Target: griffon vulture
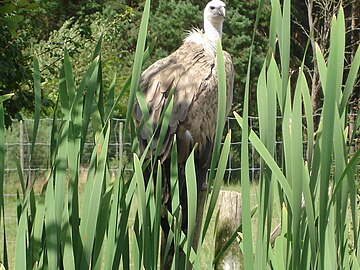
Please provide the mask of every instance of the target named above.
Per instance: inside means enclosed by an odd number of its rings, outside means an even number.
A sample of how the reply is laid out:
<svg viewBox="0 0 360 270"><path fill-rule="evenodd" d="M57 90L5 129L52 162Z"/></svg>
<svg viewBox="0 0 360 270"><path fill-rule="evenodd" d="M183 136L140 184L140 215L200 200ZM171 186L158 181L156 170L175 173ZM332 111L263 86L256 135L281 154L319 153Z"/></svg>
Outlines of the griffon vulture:
<svg viewBox="0 0 360 270"><path fill-rule="evenodd" d="M171 118L165 139L159 150L159 158L164 166L163 170L165 177L163 184L168 191L168 196L163 196L163 202L166 207L171 207L169 196L169 180L170 176L169 167L169 161L174 135L176 135L177 143L179 181L180 189L180 201L183 211L183 228L186 233L187 217L187 210L186 187L184 172L185 163L195 144L195 162L197 181L197 190L199 194L206 183L206 177L210 164L216 126L218 98L218 82L216 58L216 42L221 39L223 23L225 15L225 3L219 0L211 0L204 9L204 31L196 29L189 32L182 45L170 55L157 61L146 69L142 74L140 80L140 88L147 104L150 117L149 121L154 128L158 125L170 91L174 88L174 100ZM226 113L230 112L233 93L234 72L231 57L227 52L223 50L226 74L227 98ZM145 125L140 132L139 141L140 149L144 150L148 143L149 138ZM140 125L142 114L139 103L135 101L133 112L136 128ZM202 210L204 202L203 196L198 196L198 207ZM166 222L161 223L166 234L167 228ZM197 221L197 225L201 223Z"/></svg>

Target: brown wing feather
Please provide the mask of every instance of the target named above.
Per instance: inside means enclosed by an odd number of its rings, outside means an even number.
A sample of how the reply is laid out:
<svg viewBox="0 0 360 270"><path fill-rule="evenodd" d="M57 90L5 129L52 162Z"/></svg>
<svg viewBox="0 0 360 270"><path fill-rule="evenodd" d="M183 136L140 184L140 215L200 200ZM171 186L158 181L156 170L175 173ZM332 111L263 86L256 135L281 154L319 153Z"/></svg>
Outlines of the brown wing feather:
<svg viewBox="0 0 360 270"><path fill-rule="evenodd" d="M217 81L216 58L209 54L205 53L202 45L197 44L190 42L185 42L179 49L167 57L159 60L144 71L140 79L140 88L143 92L149 111L151 124L156 127L170 91L175 86L174 99L174 104L169 126L166 137L159 155L163 161L169 154L175 132L178 138L178 144L182 146L179 150L179 162L184 162L188 155L194 143L199 143L198 151L206 153L206 159L210 159L208 152L212 150L212 142L215 132L215 126L217 107ZM227 86L228 90L227 101L227 113L230 109L232 100L233 74L233 67L230 55L224 51L225 66L227 73ZM134 117L137 125L140 123L142 115L137 101L134 106ZM147 146L148 136L145 129L142 130L140 143L143 150ZM211 145L211 149L204 149L209 147Z"/></svg>

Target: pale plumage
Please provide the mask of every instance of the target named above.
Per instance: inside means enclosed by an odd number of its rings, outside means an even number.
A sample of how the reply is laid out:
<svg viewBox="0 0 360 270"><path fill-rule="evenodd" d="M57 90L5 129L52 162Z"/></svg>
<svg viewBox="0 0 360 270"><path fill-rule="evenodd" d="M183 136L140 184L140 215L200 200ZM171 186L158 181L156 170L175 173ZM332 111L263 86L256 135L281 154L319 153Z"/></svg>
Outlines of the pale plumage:
<svg viewBox="0 0 360 270"><path fill-rule="evenodd" d="M186 191L183 168L192 148L197 144L195 151L195 162L198 188L198 192L206 179L206 174L210 164L216 125L218 96L218 82L216 58L216 44L222 34L222 25L225 14L225 4L218 0L213 0L208 3L204 11L204 31L196 30L191 31L185 39L183 45L167 57L159 60L147 68L142 74L140 80L140 88L147 104L150 117L149 121L155 129L158 124L170 91L174 88L174 103L170 122L164 142L161 146L157 146L156 139L153 148L160 147L159 157L165 167L169 159L174 136L176 133L178 149L179 177L183 208L186 212ZM234 70L230 55L223 50L227 79L227 103L226 112L230 112L233 93ZM141 122L142 114L139 104L135 102L133 114L137 128ZM140 134L139 141L142 151L146 146L149 139L146 128L143 128ZM165 168L166 183L169 179L169 171ZM186 214L183 219L186 221Z"/></svg>

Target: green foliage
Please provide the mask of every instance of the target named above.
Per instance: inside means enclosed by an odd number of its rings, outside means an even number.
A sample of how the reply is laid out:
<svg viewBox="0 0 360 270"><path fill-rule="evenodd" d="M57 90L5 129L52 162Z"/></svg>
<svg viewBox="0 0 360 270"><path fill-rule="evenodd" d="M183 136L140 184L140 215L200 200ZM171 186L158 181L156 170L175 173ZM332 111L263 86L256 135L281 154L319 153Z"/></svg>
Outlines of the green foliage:
<svg viewBox="0 0 360 270"><path fill-rule="evenodd" d="M26 108L31 109L33 94L28 91L27 82L30 79L31 73L28 63L29 59L23 54L22 49L28 45L27 41L18 36L18 29L24 20L24 16L29 10L37 7L38 5L25 0L21 1L12 1L8 0L0 2L0 66L2 67L0 71L0 95L15 93L15 94L11 99L4 103L5 115L5 120L6 126L9 126L11 122L11 118L15 118L20 119L21 117L19 113L22 108Z"/></svg>
<svg viewBox="0 0 360 270"><path fill-rule="evenodd" d="M31 44L22 30L26 27L27 23L25 19L37 10L38 4L27 0L15 1L11 1L7 0L0 3L0 61L1 68L0 75L0 95L12 93L13 97L4 103L5 113L5 122L7 127L11 126L12 119L21 119L21 112L33 110L34 106L34 94L31 88L32 86L30 82L31 76L31 59L25 51ZM45 97L44 104L45 106L47 101Z"/></svg>
<svg viewBox="0 0 360 270"><path fill-rule="evenodd" d="M0 23L6 30L10 32L12 36L17 36L17 29L19 28L19 24L24 21L24 14L28 15L30 11L37 8L39 4L26 0L20 0L16 1L12 0L5 0L0 3Z"/></svg>
<svg viewBox="0 0 360 270"><path fill-rule="evenodd" d="M11 123L11 119L21 119L20 112L23 108L32 109L33 107L33 92L29 90L29 85L28 81L31 77L31 68L28 66L29 58L22 53L22 49L25 45L26 41L12 35L6 29L5 25L0 24L0 64L2 68L0 70L0 95L3 95L12 93L16 94L12 98L4 102L5 116L5 122L8 127Z"/></svg>
<svg viewBox="0 0 360 270"><path fill-rule="evenodd" d="M229 52L233 59L235 73L234 98L235 110L239 112L242 110L243 99L243 95L245 87L248 64L248 60L250 55L250 47L253 51L252 60L252 64L250 68L251 75L250 86L250 102L249 111L250 115L256 115L256 90L256 81L262 67L263 60L265 56L267 48L268 36L267 37L270 12L269 6L265 7L259 17L259 22L254 41L252 41L252 37L254 24L258 7L258 1L227 1L227 16L224 25L223 48Z"/></svg>
<svg viewBox="0 0 360 270"><path fill-rule="evenodd" d="M43 1L33 2L25 0L19 1L4 1L0 3L0 52L1 58L0 63L2 67L0 74L0 94L14 93L13 98L4 103L5 111L5 121L8 127L13 119L21 119L23 114L33 110L34 106L34 94L32 90L31 69L31 57L34 48L42 47L38 52L47 62L43 64L42 69L46 69L43 74L45 91L42 99L43 113L48 116L52 113L50 107L54 106L54 95L50 92L56 88L56 76L63 51L65 41L69 47L71 54L84 60L78 73L84 72L84 67L90 60L88 49L103 29L96 31L90 27L95 18L99 19L95 12L102 11L104 1L88 1L80 4L76 1ZM114 75L107 72L108 78ZM85 39L90 42L81 42ZM44 45L46 39L49 43ZM78 52L77 56L72 52Z"/></svg>
<svg viewBox="0 0 360 270"><path fill-rule="evenodd" d="M29 33L29 37L35 44L42 40L46 40L52 31L57 30L61 27L64 22L71 18L75 18L75 20L80 22L82 36L89 38L92 34L89 30L89 23L86 18L90 15L102 11L104 1L94 0L85 1L63 0L55 0L45 1L35 0L38 6L39 7L28 15L25 19L28 25L27 29Z"/></svg>
<svg viewBox="0 0 360 270"><path fill-rule="evenodd" d="M102 58L103 80L106 87L109 87L112 82L115 73L119 74L114 84L122 86L125 84L127 78L131 72L131 64L136 42L136 29L133 20L135 16L135 12L131 7L126 7L119 14L112 9L106 9L103 15L99 13L92 14L81 20L75 18L71 18L65 21L59 29L51 32L47 40L39 42L35 47L37 53L41 64L43 81L42 85L46 96L55 102L57 95L57 83L58 79L57 75L61 66L61 61L65 44L69 54L74 63L74 70L75 78L79 78L85 71L86 67L91 60L92 55L87 48L95 46L95 41L99 35L104 34L104 41ZM124 118L126 114L126 102L121 99L114 113L115 117ZM88 27L88 32L87 36L83 36L83 28L84 22ZM114 92L119 93L119 88L117 87ZM74 82L78 84L79 80Z"/></svg>
<svg viewBox="0 0 360 270"><path fill-rule="evenodd" d="M172 1L159 1L159 4L152 12L150 20L149 35L149 40L156 40L156 48L152 57L151 62L168 55L177 49L182 43L186 35L186 32L194 28L202 28L202 18L201 7L193 4L188 1L170 0Z"/></svg>

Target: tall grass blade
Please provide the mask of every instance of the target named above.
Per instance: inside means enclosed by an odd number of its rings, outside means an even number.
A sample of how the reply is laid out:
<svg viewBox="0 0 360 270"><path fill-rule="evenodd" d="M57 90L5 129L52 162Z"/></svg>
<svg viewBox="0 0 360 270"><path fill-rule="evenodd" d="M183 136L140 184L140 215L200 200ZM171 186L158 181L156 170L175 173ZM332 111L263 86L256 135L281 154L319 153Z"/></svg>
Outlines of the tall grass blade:
<svg viewBox="0 0 360 270"><path fill-rule="evenodd" d="M106 252L104 266L105 269L111 269L112 265L115 260L116 242L116 236L119 216L118 209L120 201L121 192L120 179L116 179L112 188L113 188L112 198L111 202L109 218L109 223L107 235Z"/></svg>
<svg viewBox="0 0 360 270"><path fill-rule="evenodd" d="M206 215L202 231L202 241L204 241L208 228L210 224L211 218L215 209L218 197L221 187L226 169L228 159L230 151L231 139L231 130L229 130L225 139L222 150L220 155L218 167L215 177L214 185L213 186L213 190L209 199L209 204L206 213Z"/></svg>
<svg viewBox="0 0 360 270"><path fill-rule="evenodd" d="M142 172L142 166L139 159L136 154L133 155L134 163L134 178L136 182L137 188L136 187L137 192L136 193L138 201L138 206L139 212L138 210L140 224L143 224L143 226L146 226L145 221L146 223L146 202L144 178Z"/></svg>
<svg viewBox="0 0 360 270"><path fill-rule="evenodd" d="M356 270L360 270L360 265L354 253L351 255L352 266L351 264L351 269Z"/></svg>
<svg viewBox="0 0 360 270"><path fill-rule="evenodd" d="M317 238L315 212L316 211L313 199L314 194L311 192L310 187L310 180L309 171L307 166L304 166L304 170L303 174L304 178L303 185L302 190L303 188L304 199L305 209L307 218L308 228L308 233L310 244L310 254L317 254L317 245L316 240ZM312 267L315 268L316 266L316 256L310 256L310 262ZM305 256L307 255L302 254Z"/></svg>
<svg viewBox="0 0 360 270"><path fill-rule="evenodd" d="M293 246L293 259L292 257L293 269L297 269L300 265L301 257L301 226L302 207L301 203L303 191L302 189L303 185L304 178L303 174L304 170L303 167L304 162L303 158L302 129L302 105L301 94L303 85L302 84L303 82L300 75L298 79L295 91L293 104L293 108L290 126L289 127L291 134L292 138L289 140L292 144L292 154L291 158L292 166L292 174L294 177L292 182L293 196L292 220Z"/></svg>
<svg viewBox="0 0 360 270"><path fill-rule="evenodd" d="M132 201L133 196L135 192L136 185L135 181L131 181L129 187L122 182L121 180L120 185L120 189L119 193L121 194L119 202L120 208L119 210L120 216L117 227L117 238L116 247L113 265L114 267L120 264L120 260L122 257L123 265L125 269L130 267L129 233L129 221L130 209ZM133 187L130 185L133 184Z"/></svg>
<svg viewBox="0 0 360 270"><path fill-rule="evenodd" d="M172 215L174 215L175 216L179 209L180 201L179 187L178 176L178 172L177 151L177 140L175 135L174 139L171 152L171 161L170 170L171 174L170 178L171 188L171 203Z"/></svg>
<svg viewBox="0 0 360 270"><path fill-rule="evenodd" d="M266 203L264 202L268 200L269 193L267 191L271 186L271 172L267 174L264 173L264 164L265 163L261 162L261 168L259 200L263 202L260 206L257 230L255 255L256 253L258 259L255 260L255 269L263 269L266 261L266 253L267 245L263 242L267 243L266 239L268 236L268 230L266 230L266 214L267 212L265 208ZM258 105L259 123L260 135L262 139L265 143L267 142L266 131L267 118L265 113L267 109L268 101L266 81L265 77L266 69L265 63L264 64L259 76L257 87L257 99ZM270 215L271 213L271 207L268 208Z"/></svg>
<svg viewBox="0 0 360 270"><path fill-rule="evenodd" d="M62 262L64 269L74 270L76 269L75 265L75 261L73 249L74 245L72 237L69 214L69 211L67 207L64 207L64 211L62 221L61 227L62 253L63 260ZM68 195L69 194L64 195L67 197ZM66 197L65 200L67 199Z"/></svg>
<svg viewBox="0 0 360 270"><path fill-rule="evenodd" d="M67 163L67 157L68 151L71 151L71 149L68 149L67 137L68 129L68 122L66 122L62 131L60 139L59 144L58 152L56 157L55 164L53 179L54 183L54 188L55 212L56 224L54 224L59 232L61 227L63 214L64 202L64 196L66 188L67 175L66 171Z"/></svg>
<svg viewBox="0 0 360 270"><path fill-rule="evenodd" d="M126 116L126 120L125 127L127 128L130 120L136 92L138 88L141 70L143 59L145 47L147 31L150 13L150 0L146 0L145 3L140 26L138 37L135 54L131 80L130 91L128 103L128 108Z"/></svg>
<svg viewBox="0 0 360 270"><path fill-rule="evenodd" d="M155 196L156 198L155 189L155 185L161 184L161 182L162 176L162 170L160 165L160 161L157 161L157 166L153 168L155 169L150 177L150 181L147 184L145 192L146 200L145 218L146 220L145 224L139 224L139 234L141 238L141 248L143 260L143 266L149 268L154 268L154 264L156 259L153 256L154 251L153 246L158 244L158 239L155 239L154 232L155 228L154 228L156 208Z"/></svg>
<svg viewBox="0 0 360 270"><path fill-rule="evenodd" d="M105 249L104 245L106 232L109 225L107 221L109 220L109 214L110 202L112 194L112 186L108 185L104 193L101 198L99 211L95 234L96 236L94 244L92 259L93 269L102 269L104 251ZM105 180L110 178L109 174L108 176L104 176Z"/></svg>
<svg viewBox="0 0 360 270"><path fill-rule="evenodd" d="M320 254L320 269L325 267L326 234L327 222L327 212L329 183L331 166L331 159L333 150L332 143L334 128L333 120L335 116L335 112L337 96L337 91L340 90L341 83L339 74L343 72L337 68L343 66L343 57L340 61L338 54L340 53L337 40L341 34L337 28L338 23L335 17L332 22L330 37L330 47L329 60L326 81L326 89L324 95L324 103L322 115L323 117L323 126L321 140L321 158L320 162L321 166L320 177L320 202L319 228L319 232Z"/></svg>
<svg viewBox="0 0 360 270"><path fill-rule="evenodd" d="M185 169L186 185L187 197L188 211L187 238L186 259L185 266L185 270L188 266L188 262L189 262L192 245L192 243L196 222L196 213L198 205L197 204L197 192L196 175L194 159L194 148L188 158L186 162Z"/></svg>
<svg viewBox="0 0 360 270"><path fill-rule="evenodd" d="M322 90L324 93L324 95L326 90L327 72L327 67L324 56L318 44L317 43L315 48L316 52L316 59L318 67L319 74L320 80L322 86Z"/></svg>
<svg viewBox="0 0 360 270"><path fill-rule="evenodd" d="M306 159L307 163L308 168L309 166L309 171L311 171L312 165L313 156L314 138L314 126L313 111L310 94L309 89L308 90L306 79L303 70L303 68L301 68L299 76L300 76L300 80L302 80L302 85L301 89L302 93L302 97L304 109L306 121L306 131L307 137L306 135L307 147L307 157Z"/></svg>
<svg viewBox="0 0 360 270"><path fill-rule="evenodd" d="M248 115L249 93L250 68L251 62L251 53L249 62L245 89L244 100L243 119L245 120L242 127L241 148L241 177L242 209L243 231L243 239L244 261L244 267L247 269L253 269L254 265L252 237L251 213L250 206L250 184L249 175L248 144L249 136Z"/></svg>
<svg viewBox="0 0 360 270"><path fill-rule="evenodd" d="M41 248L42 250L42 238L44 231L45 206L43 195L44 194L41 194L42 198L41 199L37 201L36 207L36 211L33 223L32 230L30 236L29 243L30 259L29 257L30 262L38 262L40 261L40 257L42 253ZM28 264L28 268L30 267Z"/></svg>
<svg viewBox="0 0 360 270"><path fill-rule="evenodd" d="M171 91L170 96L169 96L164 108L164 111L161 116L160 121L161 122L160 133L158 137L157 138L157 148L155 154L155 155L156 160L157 158L160 154L161 146L162 146L168 130L173 110L174 99L173 95L173 91ZM175 89L174 87L173 90Z"/></svg>
<svg viewBox="0 0 360 270"><path fill-rule="evenodd" d="M280 75L273 56L271 56L267 74L265 63L258 79L257 91L260 137L264 145L272 156L274 156L276 137L276 89L280 89L281 87ZM273 198L272 189L275 188L272 173L267 167L263 161L261 161L260 166L261 173L260 180L260 201L262 202L259 206L259 215L256 242L256 252L257 256L255 269L264 268L266 263L268 246L271 230L271 224L273 212L273 207L268 207L273 204Z"/></svg>
<svg viewBox="0 0 360 270"><path fill-rule="evenodd" d="M49 268L56 269L58 268L59 259L58 254L59 256L59 245L60 243L58 235L59 229L56 219L56 213L55 208L56 210L55 200L56 202L54 191L54 182L52 176L47 183L45 198L45 226L46 236L47 253L46 251L47 257L47 264Z"/></svg>
<svg viewBox="0 0 360 270"><path fill-rule="evenodd" d="M61 111L63 114L64 115L64 119L69 121L70 119L70 108L68 92L66 82L66 77L64 69L64 67L62 67L60 71L59 90L59 98Z"/></svg>
<svg viewBox="0 0 360 270"><path fill-rule="evenodd" d="M288 217L288 212L286 207L283 203L281 213L281 222L282 220L281 228L281 232L280 236L276 238L275 243L273 249L273 257L271 261L274 265L274 269L290 269L289 264L288 266L287 245L288 239L287 239Z"/></svg>
<svg viewBox="0 0 360 270"><path fill-rule="evenodd" d="M33 61L33 69L34 89L35 98L34 113L34 123L33 130L31 147L30 156L33 157L35 145L39 123L40 118L41 100L41 83L39 65L38 59L34 56Z"/></svg>
<svg viewBox="0 0 360 270"><path fill-rule="evenodd" d="M325 254L325 265L324 263L325 268L323 269L328 269L333 270L337 269L336 264L337 266L336 254L337 256L337 250L335 242L335 227L334 212L330 210L328 224L326 231L326 240L327 244L325 248L326 248L324 252Z"/></svg>
<svg viewBox="0 0 360 270"><path fill-rule="evenodd" d="M134 229L136 237L136 245L133 244L133 249L136 246L135 252L136 255L135 260L136 268L140 269L147 261L144 261L147 259L144 253L146 232L144 230L148 229L149 224L148 223L147 208L146 204L147 198L145 191L145 186L144 177L142 171L142 165L136 154L133 154L134 166L134 173L133 180L136 184L136 191L137 205L138 209L135 222ZM150 177L149 183L152 183L152 178Z"/></svg>
<svg viewBox="0 0 360 270"><path fill-rule="evenodd" d="M65 81L67 92L68 99L70 106L73 102L75 97L75 84L73 76L72 66L71 64L69 55L65 46L64 57L64 64L63 68L64 68Z"/></svg>
<svg viewBox="0 0 360 270"><path fill-rule="evenodd" d="M290 17L291 13L290 14L291 0L285 0L283 3L283 14L281 27L281 31L279 34L279 41L280 55L281 63L282 85L282 95L281 93L283 103L279 105L283 109L285 105L284 103L286 99L287 92L289 79L290 52L290 31L291 21Z"/></svg>
<svg viewBox="0 0 360 270"><path fill-rule="evenodd" d="M269 45L270 49L271 49L269 53L274 54L275 54L276 50L276 39L277 29L280 29L282 14L281 16L281 12L279 0L271 0L271 14L270 18L269 37Z"/></svg>
<svg viewBox="0 0 360 270"><path fill-rule="evenodd" d="M93 105L95 98L96 93L99 85L98 81L100 69L100 58L98 55L93 61L86 73L79 87L77 96L78 100L82 99L82 94L83 96L86 89L86 95L84 96L85 102L84 100L82 119L82 128L81 137L86 139L86 136L93 111ZM82 140L81 149L81 154L86 140ZM77 109L82 108L78 105L74 105Z"/></svg>
<svg viewBox="0 0 360 270"><path fill-rule="evenodd" d="M154 195L155 203L154 208L155 208L152 228L152 235L151 233L152 239L152 247L151 247L153 251L152 254L152 265L154 269L157 269L158 264L160 241L161 224L162 210L162 169L160 165L160 161L159 160L158 165L157 178L155 188L155 197Z"/></svg>
<svg viewBox="0 0 360 270"><path fill-rule="evenodd" d="M258 25L264 2L263 0L259 0L259 6L257 12L252 39L252 44L250 48L250 52L247 70L246 79L244 98L243 118L244 120L242 128L241 147L241 180L242 202L243 237L244 236L242 244L243 244L244 256L244 267L247 269L253 269L254 265L252 238L251 212L250 205L250 192L249 173L248 146L249 136L250 132L248 124L248 114L250 83L250 70L252 63L253 44L254 44L256 30Z"/></svg>
<svg viewBox="0 0 360 270"><path fill-rule="evenodd" d="M91 262L91 257L93 252L94 244L94 240L101 241L102 243L103 237L99 236L95 239L96 232L96 226L98 222L99 214L101 203L101 197L103 192L105 176L107 167L107 162L106 164L109 141L110 130L110 126L107 124L106 130L105 137L98 137L97 147L94 148L94 150L97 154L96 161L93 159L94 163L89 165L96 166L96 171L93 180L86 183L91 186L91 192L86 194L89 197L84 197L84 200L88 202L89 206L88 211L84 213L80 227L80 231L82 232L83 254L84 258L81 263L82 267L89 266Z"/></svg>
<svg viewBox="0 0 360 270"><path fill-rule="evenodd" d="M26 208L22 213L20 219L16 236L16 240L15 259L15 269L18 270L22 269L26 269L27 256L26 253L27 232L27 225L28 227L27 221Z"/></svg>
<svg viewBox="0 0 360 270"><path fill-rule="evenodd" d="M336 103L340 105L340 99L342 92L341 92L343 80L344 61L345 55L345 24L344 11L341 5L340 7L337 16L335 25L333 26L335 31L335 36L331 37L330 35L330 40L331 44L330 49L331 51L331 46L335 46L337 60L336 58L336 62L338 65L334 67L338 72L335 73L336 77L336 82L335 89L338 89L335 91L336 99ZM331 60L331 56L329 56L329 70L330 68Z"/></svg>
<svg viewBox="0 0 360 270"><path fill-rule="evenodd" d="M350 95L354 87L355 82L356 80L360 65L360 46L358 46L358 47L355 54L351 64L350 70L346 81L345 87L341 101L339 109L340 116L341 116L346 112L346 108L349 101Z"/></svg>
<svg viewBox="0 0 360 270"><path fill-rule="evenodd" d="M217 114L216 131L214 141L214 145L211 162L210 168L209 179L209 186L212 186L214 176L215 172L215 165L217 161L219 155L222 136L225 123L226 109L226 75L224 63L224 59L221 41L218 41L216 51L216 61L218 77L218 99Z"/></svg>
<svg viewBox="0 0 360 270"><path fill-rule="evenodd" d="M274 59L272 56L271 59L267 76L267 82L268 84L267 89L264 84L265 89L257 94L263 98L266 104L258 104L259 116L260 132L260 137L263 138L264 143L269 151L271 155L274 155L276 136L276 91L280 86L280 75ZM262 88L261 85L259 90ZM260 111L262 112L260 116Z"/></svg>
<svg viewBox="0 0 360 270"><path fill-rule="evenodd" d="M106 119L111 119L113 114L112 108L114 107L115 100L115 96L116 78L116 72L113 77L112 81L109 87L107 99L106 106L106 115L105 113Z"/></svg>
<svg viewBox="0 0 360 270"><path fill-rule="evenodd" d="M335 206L336 218L334 218L335 228L335 232L336 240L333 241L339 244L338 245L343 247L340 251L342 253L346 252L344 248L347 244L348 235L344 232L346 229L346 221L348 217L348 211L347 206L349 198L349 187L348 183L351 182L348 178L350 175L349 173L346 177L346 181L342 183L341 191L336 197L336 202ZM342 173L345 168L347 160L346 142L345 135L343 129L344 124L345 126L345 121L341 120L338 112L336 110L334 120L334 164L335 168L334 177L335 184L340 178ZM344 265L345 255L340 256L339 265ZM351 197L349 201L352 201Z"/></svg>

